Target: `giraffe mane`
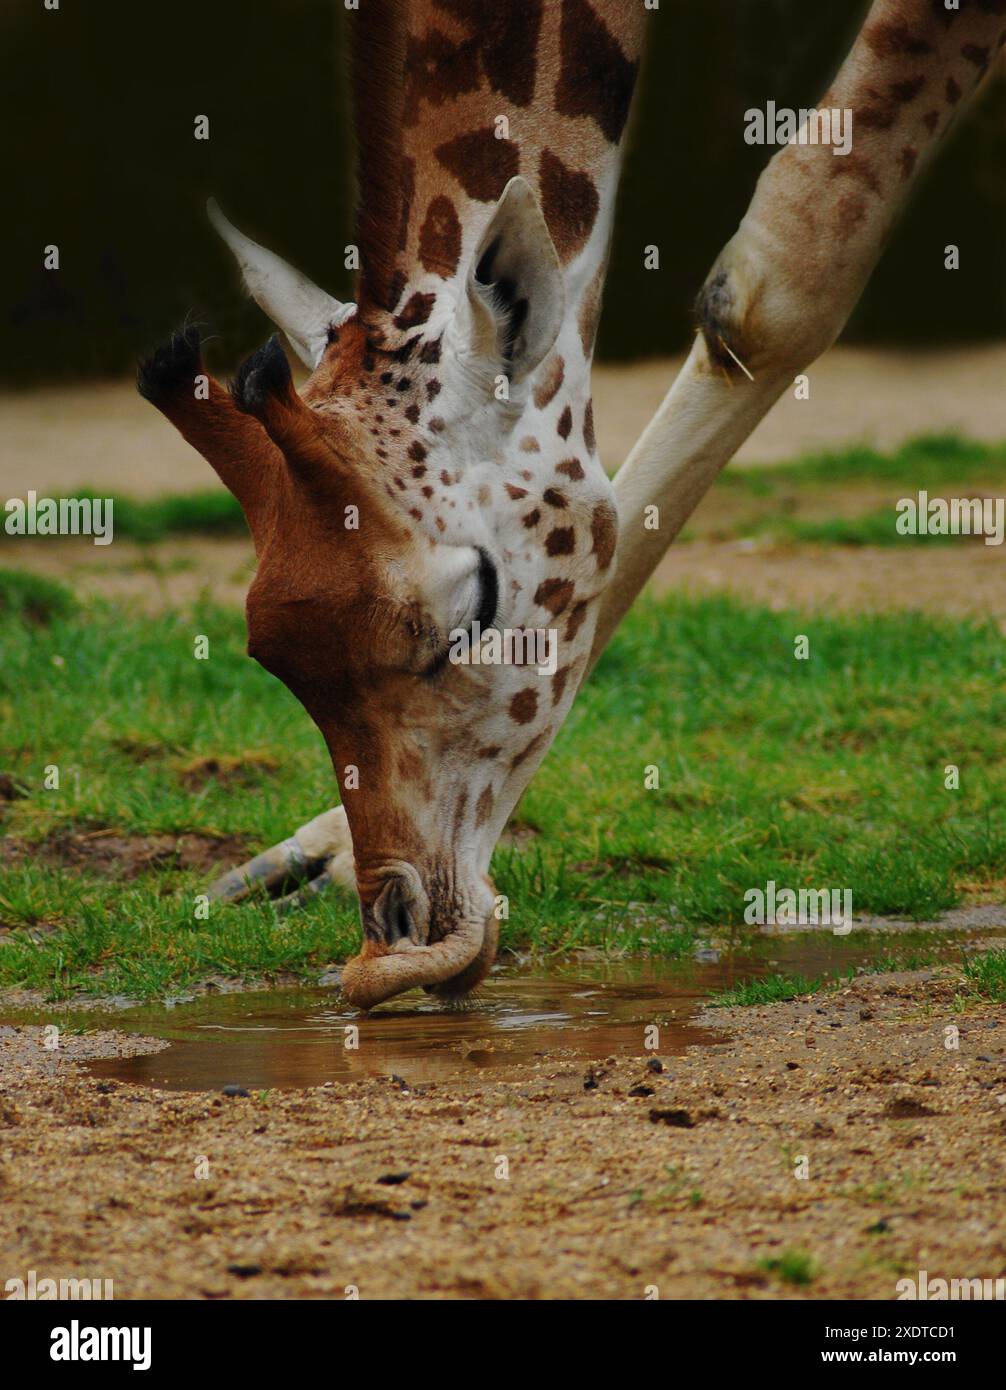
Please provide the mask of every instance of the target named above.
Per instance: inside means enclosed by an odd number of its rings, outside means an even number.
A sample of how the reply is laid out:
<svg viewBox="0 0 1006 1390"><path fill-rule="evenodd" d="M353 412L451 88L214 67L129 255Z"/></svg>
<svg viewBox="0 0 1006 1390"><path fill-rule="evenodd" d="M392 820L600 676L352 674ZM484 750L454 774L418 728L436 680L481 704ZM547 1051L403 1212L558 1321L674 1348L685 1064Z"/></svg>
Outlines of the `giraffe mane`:
<svg viewBox="0 0 1006 1390"><path fill-rule="evenodd" d="M356 152L356 204L355 235L361 266L357 292L359 302L391 310L401 204L402 168L402 122L407 16L402 0L366 0L358 11L347 11L345 21L349 28L350 73Z"/></svg>

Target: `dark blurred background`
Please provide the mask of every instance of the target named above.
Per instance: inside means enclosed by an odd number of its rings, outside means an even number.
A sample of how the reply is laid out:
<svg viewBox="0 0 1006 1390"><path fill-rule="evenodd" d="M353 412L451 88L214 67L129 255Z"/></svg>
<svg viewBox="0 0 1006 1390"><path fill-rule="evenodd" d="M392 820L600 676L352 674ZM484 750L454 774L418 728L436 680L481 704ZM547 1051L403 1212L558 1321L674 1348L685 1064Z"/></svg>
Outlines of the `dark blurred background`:
<svg viewBox="0 0 1006 1390"><path fill-rule="evenodd" d="M232 262L205 221L204 198L213 192L234 221L336 294L348 295L350 277L341 266L351 216L347 118L337 0L147 0L63 0L59 11L47 11L40 0L6 0L0 13L7 245L0 266L0 311L5 322L0 380L5 385L120 374L189 312L195 310L219 336L215 360L230 363L263 340L263 317L241 296ZM690 338L690 305L717 251L734 230L770 150L743 144L743 111L772 97L780 106L811 106L823 91L867 11L862 0L665 0L656 19L626 175L601 337L602 356L622 358L678 351ZM1000 74L957 130L891 245L847 335L871 343L936 343L1002 336L1006 327L1006 86ZM943 246L962 246L962 268L953 275L943 270ZM43 271L42 250L50 242L60 247L61 270ZM661 272L643 270L643 247L661 246ZM210 117L210 141L193 139L194 116Z"/></svg>

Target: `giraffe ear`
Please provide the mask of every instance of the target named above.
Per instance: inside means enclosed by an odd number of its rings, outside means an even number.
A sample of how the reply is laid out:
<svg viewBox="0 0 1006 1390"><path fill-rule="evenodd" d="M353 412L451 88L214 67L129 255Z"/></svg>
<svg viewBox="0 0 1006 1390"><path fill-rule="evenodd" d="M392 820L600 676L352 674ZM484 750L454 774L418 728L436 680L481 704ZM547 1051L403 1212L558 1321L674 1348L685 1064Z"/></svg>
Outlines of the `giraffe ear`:
<svg viewBox="0 0 1006 1390"><path fill-rule="evenodd" d="M534 371L554 345L563 320L565 293L559 259L543 216L530 185L520 176L509 181L475 252L467 290L472 314L472 348L481 356L494 350L511 379L518 382Z"/></svg>
<svg viewBox="0 0 1006 1390"><path fill-rule="evenodd" d="M319 288L277 256L248 238L229 222L213 199L206 204L210 222L237 258L248 291L267 315L285 334L299 357L311 369L317 366L327 346L329 328L339 326L356 311L355 303L343 304Z"/></svg>

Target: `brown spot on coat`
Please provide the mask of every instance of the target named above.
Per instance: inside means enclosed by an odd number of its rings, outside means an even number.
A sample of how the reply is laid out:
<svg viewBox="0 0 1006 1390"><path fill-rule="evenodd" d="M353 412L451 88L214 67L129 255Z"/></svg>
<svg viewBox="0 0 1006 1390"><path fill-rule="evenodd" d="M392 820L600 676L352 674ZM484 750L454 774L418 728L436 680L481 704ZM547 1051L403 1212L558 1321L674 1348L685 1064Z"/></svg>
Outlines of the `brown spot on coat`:
<svg viewBox="0 0 1006 1390"><path fill-rule="evenodd" d="M830 176L834 178L844 176L848 177L863 185L873 193L879 195L881 191L881 185L873 165L861 154L854 152L842 158L832 160L829 165Z"/></svg>
<svg viewBox="0 0 1006 1390"><path fill-rule="evenodd" d="M562 700L571 667L566 666L557 670L552 677L552 701L554 707Z"/></svg>
<svg viewBox="0 0 1006 1390"><path fill-rule="evenodd" d="M584 476L584 470L578 459L572 458L563 461L558 465L556 471L566 476L572 481L580 481Z"/></svg>
<svg viewBox="0 0 1006 1390"><path fill-rule="evenodd" d="M543 212L561 261L565 263L571 260L585 245L595 224L599 208L599 196L592 178L586 172L569 169L550 149L544 149L540 161L540 186Z"/></svg>
<svg viewBox="0 0 1006 1390"><path fill-rule="evenodd" d="M889 86L889 90L893 99L902 104L912 102L926 84L928 79L925 74L917 74L911 78L893 82Z"/></svg>
<svg viewBox="0 0 1006 1390"><path fill-rule="evenodd" d="M593 454L596 450L596 443L592 399L588 401L585 409L583 427L584 440L589 453Z"/></svg>
<svg viewBox="0 0 1006 1390"><path fill-rule="evenodd" d="M575 639L587 615L587 602L583 601L575 605L571 611L568 619L564 636L566 641L571 641Z"/></svg>
<svg viewBox="0 0 1006 1390"><path fill-rule="evenodd" d="M548 739L551 731L547 728L542 731L519 753L511 760L511 769L514 770L530 757L537 753Z"/></svg>
<svg viewBox="0 0 1006 1390"><path fill-rule="evenodd" d="M990 60L990 48L970 43L962 46L961 54L965 59L978 67L983 71L987 68Z"/></svg>
<svg viewBox="0 0 1006 1390"><path fill-rule="evenodd" d="M540 584L534 596L534 602L545 608L555 616L563 612L571 601L574 591L574 584L570 581L551 577Z"/></svg>
<svg viewBox="0 0 1006 1390"><path fill-rule="evenodd" d="M903 179L907 179L911 176L918 158L918 152L914 147L906 146L901 152L899 157L902 176Z"/></svg>
<svg viewBox="0 0 1006 1390"><path fill-rule="evenodd" d="M469 197L481 202L493 202L499 199L505 186L519 171L519 154L516 146L512 141L497 139L493 127L485 127L478 130L462 134L438 146L435 151L436 157L443 167L453 174Z"/></svg>
<svg viewBox="0 0 1006 1390"><path fill-rule="evenodd" d="M866 29L864 36L868 45L877 56L883 58L899 55L921 56L932 52L932 47L928 41L915 34L904 24L889 22L880 22Z"/></svg>
<svg viewBox="0 0 1006 1390"><path fill-rule="evenodd" d="M479 796L476 806L475 823L475 829L479 828L487 822L492 810L494 799L492 785L487 785Z"/></svg>
<svg viewBox="0 0 1006 1390"><path fill-rule="evenodd" d="M525 515L523 519L523 524L526 528L530 529L537 525L541 517L541 513L539 509L534 509L533 511Z"/></svg>
<svg viewBox="0 0 1006 1390"><path fill-rule="evenodd" d="M951 105L956 105L959 101L962 95L962 89L953 77L949 76L946 83L946 102Z"/></svg>
<svg viewBox="0 0 1006 1390"><path fill-rule="evenodd" d="M510 718L519 724L525 724L531 722L537 713L538 703L538 692L532 686L521 691L511 699L509 707Z"/></svg>
<svg viewBox="0 0 1006 1390"><path fill-rule="evenodd" d="M575 530L571 527L555 528L547 535L545 546L548 556L568 555L573 553L575 548Z"/></svg>
<svg viewBox="0 0 1006 1390"><path fill-rule="evenodd" d="M617 538L617 515L609 502L603 500L595 506L592 517L591 526L593 541L593 552L597 555L598 569L605 570L610 566L614 554Z"/></svg>
<svg viewBox="0 0 1006 1390"><path fill-rule="evenodd" d="M527 496L527 489L522 488L509 483L505 485L508 496L514 500L518 500Z"/></svg>
<svg viewBox="0 0 1006 1390"><path fill-rule="evenodd" d="M886 130L892 127L896 118L896 110L892 103L881 103L876 105L866 107L854 112L854 119L855 125L862 129Z"/></svg>
<svg viewBox="0 0 1006 1390"><path fill-rule="evenodd" d="M536 453L540 452L540 446L536 438L532 436L524 436L520 442L520 451L527 453Z"/></svg>
<svg viewBox="0 0 1006 1390"><path fill-rule="evenodd" d="M561 69L555 91L555 108L561 115L584 116L594 120L611 143L616 144L620 141L628 116L639 63L629 61L617 41L588 0L563 0L560 27L560 49Z"/></svg>
<svg viewBox="0 0 1006 1390"><path fill-rule="evenodd" d="M565 495L557 489L553 488L547 488L542 495L546 504L556 509L565 509L568 504Z"/></svg>
<svg viewBox="0 0 1006 1390"><path fill-rule="evenodd" d="M417 292L411 296L402 310L394 319L396 327L403 331L427 323L436 301L436 294Z"/></svg>
<svg viewBox="0 0 1006 1390"><path fill-rule="evenodd" d="M425 270L447 279L454 275L459 263L462 247L462 227L453 201L444 195L437 195L430 203L420 232L419 245L419 256Z"/></svg>
<svg viewBox="0 0 1006 1390"><path fill-rule="evenodd" d="M847 193L838 202L838 221L841 228L847 233L852 231L862 222L866 215L867 205L865 198L861 194Z"/></svg>
<svg viewBox="0 0 1006 1390"><path fill-rule="evenodd" d="M537 67L537 54L543 10L543 0L520 0L516 3L486 5L484 0L434 0L438 8L468 23L474 31L479 47L483 67L492 89L517 106L528 106L533 99Z"/></svg>
<svg viewBox="0 0 1006 1390"><path fill-rule="evenodd" d="M606 265L602 263L584 293L579 310L578 327L585 357L589 357L593 349L599 321Z"/></svg>
<svg viewBox="0 0 1006 1390"><path fill-rule="evenodd" d="M559 419L557 426L557 432L562 439L568 439L572 429L572 412L570 406L566 405Z"/></svg>
<svg viewBox="0 0 1006 1390"><path fill-rule="evenodd" d="M419 110L422 100L438 107L476 89L479 84L478 41L472 38L456 43L438 29L431 29L421 38L409 36L404 63L405 88L404 121L407 126L414 125L419 118Z"/></svg>
<svg viewBox="0 0 1006 1390"><path fill-rule="evenodd" d="M483 64L493 91L501 94L517 106L528 106L533 100L537 70L537 52L543 12L543 0L523 0L517 5L494 5L487 17L485 4L479 4L480 24L485 31L482 54Z"/></svg>
<svg viewBox="0 0 1006 1390"><path fill-rule="evenodd" d="M535 406L540 410L544 409L550 404L563 384L565 371L565 362L561 355L554 353L548 359L539 373L533 396Z"/></svg>

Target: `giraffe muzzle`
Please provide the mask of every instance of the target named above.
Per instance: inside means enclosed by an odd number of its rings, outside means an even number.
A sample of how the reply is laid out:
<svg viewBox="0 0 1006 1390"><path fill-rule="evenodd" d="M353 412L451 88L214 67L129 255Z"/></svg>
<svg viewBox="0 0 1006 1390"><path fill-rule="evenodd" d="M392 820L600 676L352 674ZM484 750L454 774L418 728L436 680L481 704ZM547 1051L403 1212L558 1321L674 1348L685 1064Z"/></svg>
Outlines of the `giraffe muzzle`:
<svg viewBox="0 0 1006 1390"><path fill-rule="evenodd" d="M440 997L455 998L466 994L487 975L495 958L498 928L491 911L492 897L482 879L470 905L447 916L443 911L431 911L429 896L416 869L403 865L390 875L374 901L362 907L364 942L360 955L347 962L342 973L342 989L349 1002L366 1010L404 991L420 987Z"/></svg>

